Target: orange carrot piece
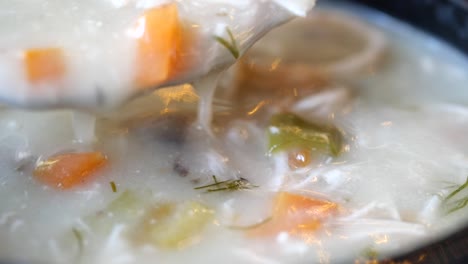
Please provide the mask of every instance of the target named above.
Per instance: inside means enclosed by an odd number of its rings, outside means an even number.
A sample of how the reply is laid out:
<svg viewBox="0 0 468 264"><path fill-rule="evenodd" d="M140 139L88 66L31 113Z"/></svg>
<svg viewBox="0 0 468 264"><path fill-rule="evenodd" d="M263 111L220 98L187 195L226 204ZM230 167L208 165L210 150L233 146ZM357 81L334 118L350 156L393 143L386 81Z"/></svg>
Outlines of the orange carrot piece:
<svg viewBox="0 0 468 264"><path fill-rule="evenodd" d="M88 152L86 153L70 153L53 156L39 164L35 169L33 173L36 178L41 182L51 187L62 189L68 189L76 186L86 181L92 176L94 172L103 166L107 163L107 159L101 152Z"/></svg>
<svg viewBox="0 0 468 264"><path fill-rule="evenodd" d="M57 48L45 48L43 49L33 49L25 51L24 56L24 61L26 70L27 78L30 83L34 84L46 81L56 81L62 79L66 71L65 66L65 61L63 53L61 49Z"/></svg>
<svg viewBox="0 0 468 264"><path fill-rule="evenodd" d="M169 79L174 73L182 43L182 24L179 18L177 4L169 4L163 6L154 8L147 10L143 16L138 20L137 31L143 33L138 37L137 50L137 64L136 83L137 87L142 88L153 87Z"/></svg>
<svg viewBox="0 0 468 264"><path fill-rule="evenodd" d="M294 216L298 214L303 214L313 216L325 216L332 212L337 210L338 208L337 204L335 203L324 200L321 200L309 197L291 193L285 192L279 192L275 205L274 215L282 215Z"/></svg>
<svg viewBox="0 0 468 264"><path fill-rule="evenodd" d="M292 235L305 236L309 236L314 232L320 228L323 220L337 213L339 208L337 204L329 201L321 200L296 194L285 192L280 192L275 202L272 219L264 224L247 232L251 236L270 236L275 235L281 232L287 232Z"/></svg>

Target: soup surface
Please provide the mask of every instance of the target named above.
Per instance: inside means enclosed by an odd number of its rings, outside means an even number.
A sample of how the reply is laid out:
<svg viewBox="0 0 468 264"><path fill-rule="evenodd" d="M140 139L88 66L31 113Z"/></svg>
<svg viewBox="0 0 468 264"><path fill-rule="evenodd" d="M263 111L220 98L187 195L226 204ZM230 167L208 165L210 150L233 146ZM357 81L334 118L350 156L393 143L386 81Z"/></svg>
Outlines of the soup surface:
<svg viewBox="0 0 468 264"><path fill-rule="evenodd" d="M92 117L67 111L30 112L1 108L0 118L0 259L50 263L335 263L383 258L410 250L456 229L466 220L468 162L467 157L468 103L468 60L444 43L379 13L351 5L329 4L321 6L308 18L294 22L274 31L258 44L221 79L214 101L211 127L203 129L195 113L200 97L190 85L162 89L132 102L106 116Z"/></svg>

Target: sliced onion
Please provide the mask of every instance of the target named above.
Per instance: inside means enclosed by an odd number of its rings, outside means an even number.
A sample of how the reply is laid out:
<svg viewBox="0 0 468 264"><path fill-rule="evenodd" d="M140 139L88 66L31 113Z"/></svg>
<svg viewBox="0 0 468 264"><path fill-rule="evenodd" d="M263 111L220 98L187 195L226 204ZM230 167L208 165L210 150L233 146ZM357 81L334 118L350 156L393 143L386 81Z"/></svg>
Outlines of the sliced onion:
<svg viewBox="0 0 468 264"><path fill-rule="evenodd" d="M323 91L313 95L307 96L299 100L291 107L291 111L304 118L308 120L317 120L326 121L333 116L338 113L343 112L350 108L353 96L352 91L346 87L337 86L335 87L330 87Z"/></svg>

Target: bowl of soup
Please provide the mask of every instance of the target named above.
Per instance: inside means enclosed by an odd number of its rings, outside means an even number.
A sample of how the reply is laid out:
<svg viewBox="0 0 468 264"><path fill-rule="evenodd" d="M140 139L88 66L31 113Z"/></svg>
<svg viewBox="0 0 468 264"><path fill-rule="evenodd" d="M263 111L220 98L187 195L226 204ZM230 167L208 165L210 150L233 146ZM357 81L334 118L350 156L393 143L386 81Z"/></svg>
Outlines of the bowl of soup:
<svg viewBox="0 0 468 264"><path fill-rule="evenodd" d="M321 1L306 17L298 18L272 30L242 54L231 68L196 81L150 91L105 111L60 109L36 111L3 106L0 110L0 260L4 263L347 263L462 263L466 258L466 230L468 194L467 134L468 130L468 61L463 40L468 34L465 28L453 26L465 11L463 2L443 3L427 1L423 3L363 1ZM223 27L224 39L214 38L230 60L236 41ZM421 14L438 15L436 20L422 19ZM230 10L223 9L219 16L225 19Z"/></svg>

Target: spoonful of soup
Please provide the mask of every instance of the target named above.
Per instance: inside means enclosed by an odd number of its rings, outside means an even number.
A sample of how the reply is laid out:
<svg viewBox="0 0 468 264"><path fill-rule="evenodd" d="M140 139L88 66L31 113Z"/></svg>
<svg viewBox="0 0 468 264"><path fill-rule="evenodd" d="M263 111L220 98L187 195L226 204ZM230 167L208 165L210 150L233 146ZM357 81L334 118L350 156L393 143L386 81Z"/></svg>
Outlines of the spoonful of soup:
<svg viewBox="0 0 468 264"><path fill-rule="evenodd" d="M197 0L191 1L175 0L15 0L15 1L0 1L0 100L6 103L23 107L42 108L67 107L88 108L109 107L156 88L191 82L234 63L251 45L272 28L287 21L295 16L305 16L316 0Z"/></svg>

